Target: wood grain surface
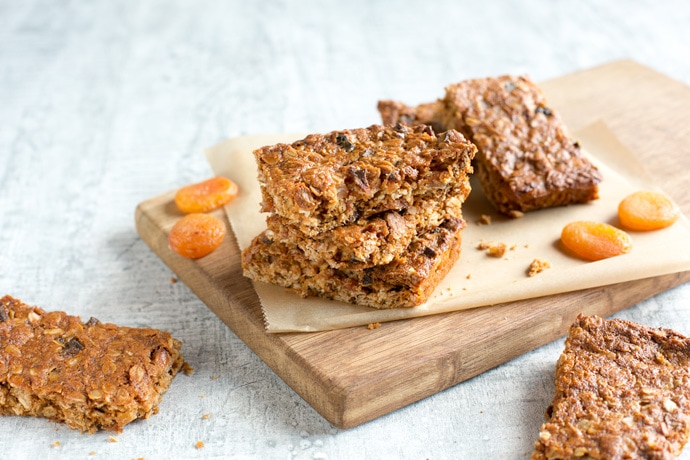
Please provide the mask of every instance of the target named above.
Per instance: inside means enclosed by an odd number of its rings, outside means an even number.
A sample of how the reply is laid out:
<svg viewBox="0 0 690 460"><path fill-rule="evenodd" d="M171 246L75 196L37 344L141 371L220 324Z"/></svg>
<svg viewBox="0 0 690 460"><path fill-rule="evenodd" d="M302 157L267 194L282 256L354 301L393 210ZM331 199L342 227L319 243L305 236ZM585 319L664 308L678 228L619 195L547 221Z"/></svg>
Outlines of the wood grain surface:
<svg viewBox="0 0 690 460"><path fill-rule="evenodd" d="M656 294L690 280L690 272L681 273L570 293L446 314L387 323L375 330L360 327L328 332L271 334L265 332L258 300L249 281L242 276L238 248L232 236L210 256L194 261L177 256L167 249L167 232L180 216L172 202L174 191L142 202L136 209L136 224L139 235L151 248L208 307L279 376L328 421L339 428L350 428L448 388L561 336L579 312L608 316ZM632 61L618 61L542 83L550 101L573 130L601 118L648 168L652 175L678 202L685 213L690 213L690 198L683 193L684 175L690 165L690 128L686 122L690 115L690 89L683 85ZM225 220L223 211L217 211L216 215Z"/></svg>

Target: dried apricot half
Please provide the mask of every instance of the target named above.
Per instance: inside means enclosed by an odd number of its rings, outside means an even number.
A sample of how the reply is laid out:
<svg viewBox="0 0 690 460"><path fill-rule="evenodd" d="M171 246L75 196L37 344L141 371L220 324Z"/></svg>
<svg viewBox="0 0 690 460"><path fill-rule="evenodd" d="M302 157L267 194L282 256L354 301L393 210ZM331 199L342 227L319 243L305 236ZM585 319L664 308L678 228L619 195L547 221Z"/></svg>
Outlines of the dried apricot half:
<svg viewBox="0 0 690 460"><path fill-rule="evenodd" d="M190 213L178 220L172 228L168 236L168 241L170 249L183 256L194 259L202 257L208 254L217 248L222 242L226 234L226 228L224 223L219 219L209 214L195 213Z"/></svg>
<svg viewBox="0 0 690 460"><path fill-rule="evenodd" d="M655 230L667 227L673 224L680 217L680 210L670 197L660 192L646 191L639 191L631 194L624 198L620 203L618 207L618 214L621 225L627 229L642 231Z"/></svg>
<svg viewBox="0 0 690 460"><path fill-rule="evenodd" d="M235 198L238 192L238 186L231 180L221 176L217 176L198 183L188 185L179 189L175 197L175 202L178 208L185 214L192 213L199 213L208 212L227 204Z"/></svg>
<svg viewBox="0 0 690 460"><path fill-rule="evenodd" d="M599 260L627 253L632 249L632 241L629 235L625 232L611 225L603 223L586 221L577 221L568 224L563 228L561 236L561 241L567 248L580 257L586 260L593 261Z"/></svg>

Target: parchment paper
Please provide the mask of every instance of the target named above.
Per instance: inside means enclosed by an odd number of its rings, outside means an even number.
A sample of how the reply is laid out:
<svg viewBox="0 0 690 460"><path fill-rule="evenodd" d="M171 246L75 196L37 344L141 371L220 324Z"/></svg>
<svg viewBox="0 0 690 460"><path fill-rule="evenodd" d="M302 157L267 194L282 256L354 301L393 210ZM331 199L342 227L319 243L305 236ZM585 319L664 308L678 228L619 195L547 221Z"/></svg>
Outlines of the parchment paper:
<svg viewBox="0 0 690 460"><path fill-rule="evenodd" d="M261 282L253 282L261 301L267 332L313 331L328 330L435 314L584 289L690 270L690 224L685 215L669 228L651 232L629 232L633 240L633 249L627 254L596 262L587 262L570 256L560 245L560 232L567 223L578 220L600 221L618 226L617 207L621 199L631 192L643 189L659 190L630 151L620 143L602 121L574 133L591 159L601 170L604 179L600 186L600 199L587 204L542 210L529 213L518 219L508 219L499 215L485 199L478 184L473 182L473 190L463 208L463 215L468 224L463 233L463 245L460 259L438 286L427 303L413 308L380 310L317 298L302 298L284 288ZM257 178L257 167L251 150L262 146L302 139L302 133L246 136L230 139L206 150L206 156L215 174L226 176L238 184L241 193L225 209L241 249L246 248L252 239L265 228L265 216L259 212L261 198ZM510 248L502 258L491 257L477 247L480 242L503 242ZM536 258L548 261L552 267L532 277L527 276L528 266ZM477 224L482 214L491 215L491 225Z"/></svg>

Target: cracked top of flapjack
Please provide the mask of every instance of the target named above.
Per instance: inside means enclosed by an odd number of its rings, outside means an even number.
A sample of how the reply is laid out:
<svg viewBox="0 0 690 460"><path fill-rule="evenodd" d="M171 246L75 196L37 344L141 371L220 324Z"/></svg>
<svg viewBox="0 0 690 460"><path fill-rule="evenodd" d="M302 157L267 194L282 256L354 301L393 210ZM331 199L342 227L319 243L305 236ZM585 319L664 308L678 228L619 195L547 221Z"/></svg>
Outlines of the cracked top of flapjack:
<svg viewBox="0 0 690 460"><path fill-rule="evenodd" d="M367 128L335 131L325 134L312 134L297 142L263 147L254 151L258 166L258 177L262 193L261 211L278 214L287 222L298 226L305 235L312 236L319 232L355 222L359 219L390 211L402 211L409 207L418 196L430 197L458 194L465 185L465 178L472 170L471 162L476 152L476 147L457 131L451 130L437 135L431 127L426 125L409 126L399 123L394 126L373 125Z"/></svg>

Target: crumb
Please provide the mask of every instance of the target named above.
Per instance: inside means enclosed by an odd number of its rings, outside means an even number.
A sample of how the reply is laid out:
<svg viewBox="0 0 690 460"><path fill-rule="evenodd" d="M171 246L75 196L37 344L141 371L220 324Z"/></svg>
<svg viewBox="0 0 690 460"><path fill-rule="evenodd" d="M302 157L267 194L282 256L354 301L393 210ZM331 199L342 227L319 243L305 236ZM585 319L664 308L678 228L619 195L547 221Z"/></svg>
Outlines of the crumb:
<svg viewBox="0 0 690 460"><path fill-rule="evenodd" d="M188 376L193 374L194 370L194 368L186 362L185 361L181 369L181 370L184 374Z"/></svg>
<svg viewBox="0 0 690 460"><path fill-rule="evenodd" d="M94 451L90 451L89 454L91 456L93 456L97 453Z"/></svg>
<svg viewBox="0 0 690 460"><path fill-rule="evenodd" d="M509 248L512 252L513 251L517 249L517 245L515 244L514 244Z"/></svg>
<svg viewBox="0 0 690 460"><path fill-rule="evenodd" d="M204 394L199 394L199 398L206 398L206 395Z"/></svg>
<svg viewBox="0 0 690 460"><path fill-rule="evenodd" d="M207 414L203 414L201 417L202 420L206 420L210 419L211 415L210 413L205 413Z"/></svg>
<svg viewBox="0 0 690 460"><path fill-rule="evenodd" d="M499 258L502 257L505 253L506 249L506 245L503 243L498 243L497 245L493 246L488 249L488 254L491 256Z"/></svg>
<svg viewBox="0 0 690 460"><path fill-rule="evenodd" d="M477 224L480 225L491 225L492 221L492 219L490 215L482 214L480 218L477 220Z"/></svg>
<svg viewBox="0 0 690 460"><path fill-rule="evenodd" d="M508 213L509 217L510 217L514 219L520 218L524 216L524 213L520 211L516 210L512 210Z"/></svg>
<svg viewBox="0 0 690 460"><path fill-rule="evenodd" d="M492 257L501 258L503 257L506 251L507 247L505 243L491 243L481 242L477 247L477 249L482 250L486 250L488 255Z"/></svg>
<svg viewBox="0 0 690 460"><path fill-rule="evenodd" d="M525 244L524 247L525 248L529 248L529 244Z"/></svg>
<svg viewBox="0 0 690 460"><path fill-rule="evenodd" d="M376 329L377 329L382 325L378 322L374 323L371 323L367 325L367 329L371 330Z"/></svg>
<svg viewBox="0 0 690 460"><path fill-rule="evenodd" d="M469 279L467 280L471 279L471 275L469 272L466 276L466 279Z"/></svg>
<svg viewBox="0 0 690 460"><path fill-rule="evenodd" d="M114 443L118 442L119 441L118 438L117 438L113 436L109 436L108 439L109 442Z"/></svg>
<svg viewBox="0 0 690 460"><path fill-rule="evenodd" d="M61 441L55 441L52 443L52 447L59 447L61 445L60 442Z"/></svg>
<svg viewBox="0 0 690 460"><path fill-rule="evenodd" d="M195 448L200 449L204 448L204 443L200 440L195 443Z"/></svg>
<svg viewBox="0 0 690 460"><path fill-rule="evenodd" d="M171 284L173 284L177 283L178 279L175 277L170 277L172 278L170 280Z"/></svg>
<svg viewBox="0 0 690 460"><path fill-rule="evenodd" d="M214 381L218 379L221 376L217 375L213 375L209 378Z"/></svg>
<svg viewBox="0 0 690 460"><path fill-rule="evenodd" d="M528 276L531 277L551 267L550 262L540 259L534 259L531 263L528 270Z"/></svg>

